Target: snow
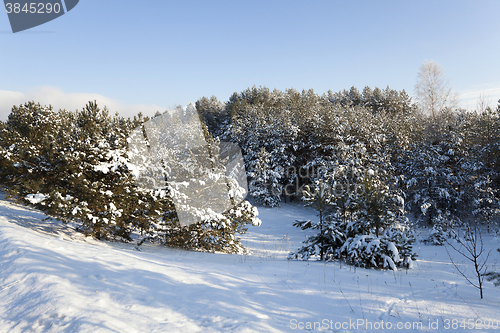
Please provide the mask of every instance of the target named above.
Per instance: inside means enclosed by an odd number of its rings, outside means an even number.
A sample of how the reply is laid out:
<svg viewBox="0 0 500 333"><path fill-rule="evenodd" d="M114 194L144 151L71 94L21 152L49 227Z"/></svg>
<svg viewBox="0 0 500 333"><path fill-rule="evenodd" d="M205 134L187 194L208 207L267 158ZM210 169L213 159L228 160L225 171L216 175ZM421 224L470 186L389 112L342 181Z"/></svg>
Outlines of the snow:
<svg viewBox="0 0 500 333"><path fill-rule="evenodd" d="M423 204L422 204L420 208L421 208L421 211L424 216L426 214L428 209L432 206L432 204L428 202L427 202Z"/></svg>
<svg viewBox="0 0 500 333"><path fill-rule="evenodd" d="M38 194L29 194L24 198L27 200L31 203L33 204L37 204L42 202L43 201L48 198L48 195L44 194L36 193Z"/></svg>
<svg viewBox="0 0 500 333"><path fill-rule="evenodd" d="M393 258L399 258L399 253L395 245L393 244L395 243L389 242L388 245L388 250L392 252L393 254Z"/></svg>
<svg viewBox="0 0 500 333"><path fill-rule="evenodd" d="M368 329L367 324L378 325L422 325L422 329L396 330L391 331L440 332L449 324L452 332L472 332L476 330L460 326L463 320L489 320L499 325L500 290L487 281L485 287L485 299L480 300L478 291L467 283L453 267L444 248L417 243L415 247L419 256L412 270L387 271L360 269L337 262L286 261L287 253L297 249L308 233L292 226L295 220L316 219L315 211L293 204L284 204L279 208L259 208L262 225L258 227L251 226L242 243L253 252L249 255L230 255L192 252L148 244L141 245L142 251L136 251L135 245L95 241L75 232L74 227L50 220L36 210L0 201L0 332L282 332L301 331L309 327L309 331L342 332L389 331ZM493 249L500 247L499 239L485 234L486 248ZM490 257L491 268L499 270L500 255L493 250ZM451 252L459 266L469 264ZM452 323L458 323L456 329L451 328Z"/></svg>

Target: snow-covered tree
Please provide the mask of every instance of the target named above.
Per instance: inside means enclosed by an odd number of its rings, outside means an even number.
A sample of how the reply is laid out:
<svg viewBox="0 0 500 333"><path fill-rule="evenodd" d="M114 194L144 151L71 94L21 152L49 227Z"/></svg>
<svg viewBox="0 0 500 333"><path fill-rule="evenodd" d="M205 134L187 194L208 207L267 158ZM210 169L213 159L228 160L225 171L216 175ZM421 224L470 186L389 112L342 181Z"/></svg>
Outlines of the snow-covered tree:
<svg viewBox="0 0 500 333"><path fill-rule="evenodd" d="M312 190L307 184L305 187L303 193L303 199L305 203L305 206L311 207L318 211L319 222L305 221L301 221L297 220L294 224L294 226L299 227L303 230L309 229L318 230L318 234L309 237L304 243L305 245L296 252L291 254L289 258L300 258L307 259L311 256L319 256L321 261L322 260L326 259L326 255L332 255L331 243L336 241L330 237L331 235L327 233L328 223L327 213L331 207L332 194L331 189L326 182L320 180L316 182Z"/></svg>
<svg viewBox="0 0 500 333"><path fill-rule="evenodd" d="M418 73L415 89L419 104L422 110L433 118L442 110L448 107L453 107L456 103L456 96L452 93L449 81L445 76L441 65L433 61L426 61L421 66Z"/></svg>
<svg viewBox="0 0 500 333"><path fill-rule="evenodd" d="M242 252L243 248L237 237L237 233L243 233L247 224L260 224L257 209L242 199L243 191L232 175L233 170L226 170L219 153L219 141L209 138L209 155L203 156L208 177L220 175L227 193L232 195L233 205L221 214L214 214L195 225L187 227L180 225L174 201L176 186L149 188L141 187L134 175L138 166L134 164L127 148L131 131L149 120L140 115L131 120L110 116L108 110L99 108L95 102L89 102L82 110L75 113L63 111L55 112L51 109L31 102L14 108L8 122L2 125L3 129L0 136L0 162L5 169L1 176L2 185L6 187L10 195L25 203L34 205L49 214L66 222L74 222L83 233L98 239L118 239L131 242L133 232L139 232L140 241L157 241L167 245L207 251ZM177 163L178 172L189 175L199 156L192 150L186 150L188 164ZM213 189L204 185L199 180L198 189L208 205L214 200ZM193 211L197 214L207 214L209 211ZM150 149L146 144L143 149Z"/></svg>
<svg viewBox="0 0 500 333"><path fill-rule="evenodd" d="M408 204L420 222L424 222L431 227L439 221L443 221L449 217L453 220L460 217L460 205L463 204L464 194L463 190L464 176L460 159L464 148L464 140L458 129L446 132L439 130L427 140L415 143L406 151L402 173L406 176L406 189L409 193ZM457 128L455 124L449 123L448 128Z"/></svg>
<svg viewBox="0 0 500 333"><path fill-rule="evenodd" d="M310 228L320 230L318 234L308 238L303 247L290 254L290 259L308 259L313 256L329 259L345 259L351 263L365 267L371 267L395 269L399 266L409 267L415 256L410 247L415 239L411 228L404 214L404 201L393 186L389 161L387 156L368 153L365 145L358 143L352 145L340 145L335 155L337 160L327 163L314 191L304 191L305 200L313 203L319 212L320 222L316 223L309 221L297 221L295 225L304 229Z"/></svg>
<svg viewBox="0 0 500 333"><path fill-rule="evenodd" d="M155 238L169 246L178 247L194 250L234 253L241 253L245 251L237 235L245 233L249 224L257 226L261 224L258 214L258 209L242 198L244 190L238 182L227 169L227 161L221 159L219 140L212 137L204 126L204 132L207 143L207 156L201 156L205 152L195 151L186 151L188 158L183 160L173 159L169 161L169 168L176 169L177 174L182 173L185 178L189 180L191 191L196 191L197 197L185 197L179 190L179 186L185 186L184 182L173 182L171 178L167 178L169 196L173 198L176 206L182 201L182 209L198 218L197 222L186 225L181 225L178 215L161 219L154 230ZM217 212L214 207L219 207L224 198L219 197L229 195L230 204L225 211ZM223 184L225 192L221 193L219 188L215 188L218 184ZM204 178L196 177L201 169ZM203 198L203 206L199 205L199 198ZM218 179L217 183L212 182L208 179Z"/></svg>
<svg viewBox="0 0 500 333"><path fill-rule="evenodd" d="M487 272L485 275L488 281L494 281L494 285L497 287L499 287L500 285L500 272L496 272L490 271L492 272ZM496 250L500 253L500 248Z"/></svg>
<svg viewBox="0 0 500 333"><path fill-rule="evenodd" d="M255 160L251 161L249 166L250 170L248 174L251 178L249 185L249 194L255 198L257 203L267 207L275 207L280 205L282 188L281 184L279 182L282 174L278 171L273 170L271 164L271 154L266 151L263 146L257 154Z"/></svg>

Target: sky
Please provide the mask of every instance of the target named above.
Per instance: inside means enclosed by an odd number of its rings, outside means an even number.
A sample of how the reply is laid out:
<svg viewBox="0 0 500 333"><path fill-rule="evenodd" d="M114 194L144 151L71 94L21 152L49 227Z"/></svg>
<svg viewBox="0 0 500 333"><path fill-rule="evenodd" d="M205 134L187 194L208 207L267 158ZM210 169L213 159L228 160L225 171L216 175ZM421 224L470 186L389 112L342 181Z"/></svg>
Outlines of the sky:
<svg viewBox="0 0 500 333"><path fill-rule="evenodd" d="M441 64L453 90L459 93L461 107L474 108L481 94L491 106L496 106L500 96L500 0L453 1L389 1L333 0L329 1L259 0L226 1L108 0L81 0L73 10L50 22L23 32L12 33L7 14L0 12L0 120L6 120L12 106L32 100L60 109L79 110L91 99L126 117L142 112L146 115L194 102L203 96L217 96L218 100L227 101L233 92L239 92L254 85L280 89L312 89L319 94L356 87L361 91L365 86L405 90L413 96L418 70L426 59Z"/></svg>

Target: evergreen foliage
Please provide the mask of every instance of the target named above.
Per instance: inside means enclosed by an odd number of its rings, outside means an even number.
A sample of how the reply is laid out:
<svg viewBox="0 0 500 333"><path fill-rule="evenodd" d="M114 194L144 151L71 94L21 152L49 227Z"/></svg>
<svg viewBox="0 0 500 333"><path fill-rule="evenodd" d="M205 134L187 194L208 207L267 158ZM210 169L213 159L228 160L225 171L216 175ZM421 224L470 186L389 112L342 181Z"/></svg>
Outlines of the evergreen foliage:
<svg viewBox="0 0 500 333"><path fill-rule="evenodd" d="M307 205L317 206L324 199L318 222L300 221L295 226L318 231L294 257L301 258L319 257L323 259L342 258L360 265L380 267L395 267L408 264L411 253L412 231L405 217L405 211L412 213L417 223L430 229L431 235L428 241L438 245L455 235L456 228L473 218L490 232L499 232L498 216L500 205L500 104L495 108L485 107L475 111L436 109L432 117L422 114L405 91L365 87L362 91L355 88L320 95L311 90L275 90L256 86L232 95L225 104L214 96L198 100L195 107L206 125L205 135L211 151L210 162L214 170L224 173L224 163L217 159L221 140L238 144L243 152L250 193L259 205L275 207L283 201L303 199ZM127 138L133 130L150 120L139 114L131 120L112 115L92 101L78 112L59 111L31 102L14 107L7 121L0 123L0 184L14 199L33 205L65 221L76 221L83 232L96 238L130 240L134 232L140 233L143 239L185 248L234 252L243 251L235 236L249 224L258 224L257 211L247 202L238 203L233 209L196 225L180 226L174 208L175 187L146 190L138 187L134 181L135 166L127 152ZM227 187L237 186L227 177ZM391 244L398 250L398 259Z"/></svg>
<svg viewBox="0 0 500 333"><path fill-rule="evenodd" d="M318 95L312 90L297 91L293 89L282 91L255 86L238 93L234 93L224 107L217 100L217 108L205 106L223 119L213 132L225 140L238 143L244 152L251 190L260 205L278 206L281 200L306 198L306 186L313 191L318 181L324 181L334 190L342 189L344 195L333 196L330 218L326 225L335 225L336 232L347 225L365 236L370 228L380 238L393 222L389 218L399 220L403 213L388 204L396 194L405 205L402 209L413 214L418 224L431 229L429 242L441 246L446 239L454 236L454 230L463 225L463 221L474 217L491 232L498 232L499 194L500 120L500 104L495 110L486 107L478 111L452 110L448 108L436 109L432 116L423 114L405 91L365 87L362 91L355 88ZM367 189L369 194L363 200L355 191L355 186ZM297 227L321 228L313 222L306 221ZM349 236L336 234L331 242L345 241ZM312 244L307 255L320 255L321 250L313 251ZM364 173L373 170L376 177L370 180ZM200 107L215 99L200 99ZM327 238L325 231L321 239Z"/></svg>
<svg viewBox="0 0 500 333"><path fill-rule="evenodd" d="M106 108L100 109L95 102L89 102L82 110L75 112L53 111L52 107L43 107L33 101L13 108L7 122L2 124L0 143L1 184L12 198L21 202L33 205L50 215L66 222L74 222L84 234L100 239L131 241L133 232L139 233L140 242L155 241L170 246L206 251L239 252L245 251L235 234L246 232L245 224L260 224L257 209L247 202L234 202L234 207L225 213L188 227L180 227L172 199L173 192L168 188L145 189L138 186L133 174L137 167L133 164L127 151L128 138L132 130L149 120L140 114L132 120L110 115ZM234 194L239 191L237 183L227 176L227 186ZM213 154L218 156L218 141L212 139L206 130ZM222 163L214 158L212 166L225 174Z"/></svg>
<svg viewBox="0 0 500 333"><path fill-rule="evenodd" d="M485 275L488 281L494 281L494 285L497 287L499 287L500 285L500 272L489 272L485 274ZM497 249L498 252L500 252L500 249Z"/></svg>
<svg viewBox="0 0 500 333"><path fill-rule="evenodd" d="M313 192L307 185L304 194L305 203L319 211L320 223L308 221L297 221L294 225L302 228L319 230L319 233L308 238L303 247L290 254L289 259L308 259L318 255L320 260L343 259L353 264L364 267L389 268L395 270L399 267L410 267L415 255L412 250L412 244L416 239L404 213L404 199L399 195L395 186L390 182L394 180L389 160L381 152L370 155L364 145L356 144L339 150L336 155L338 159L333 163L326 163Z"/></svg>

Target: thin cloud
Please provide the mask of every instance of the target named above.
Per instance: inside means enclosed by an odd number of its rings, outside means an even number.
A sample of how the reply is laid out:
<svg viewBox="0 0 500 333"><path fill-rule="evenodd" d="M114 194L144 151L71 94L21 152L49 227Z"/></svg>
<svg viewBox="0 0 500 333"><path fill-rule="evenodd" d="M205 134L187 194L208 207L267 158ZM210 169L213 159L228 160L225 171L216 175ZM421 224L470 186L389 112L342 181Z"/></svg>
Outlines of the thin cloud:
<svg viewBox="0 0 500 333"><path fill-rule="evenodd" d="M38 102L42 105L52 105L55 110L64 109L73 111L78 109L82 109L88 102L96 100L100 107L106 106L110 111L111 115L117 112L124 117L132 117L140 112L146 115L152 116L157 111L163 111L166 109L156 105L141 104L131 105L124 104L116 100L98 94L88 93L67 93L56 87L42 86L24 93L22 92L3 90L0 89L0 120L6 120L11 111L13 105L19 105L31 100Z"/></svg>
<svg viewBox="0 0 500 333"><path fill-rule="evenodd" d="M471 90L465 91L460 93L459 99L460 103L463 108L472 109L470 110L476 109L478 101L481 97L485 100L484 101L494 108L497 104L500 97L500 87L493 87L495 88L490 88L478 90Z"/></svg>

